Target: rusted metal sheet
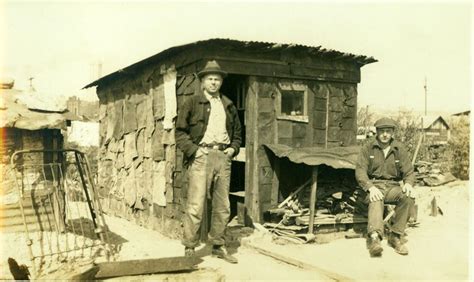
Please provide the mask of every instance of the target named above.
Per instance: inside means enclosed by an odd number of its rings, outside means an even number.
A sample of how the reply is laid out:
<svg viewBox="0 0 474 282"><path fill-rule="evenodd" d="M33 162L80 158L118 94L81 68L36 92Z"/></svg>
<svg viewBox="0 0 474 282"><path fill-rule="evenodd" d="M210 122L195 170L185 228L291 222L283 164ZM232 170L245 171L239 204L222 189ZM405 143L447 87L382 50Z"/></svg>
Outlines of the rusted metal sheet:
<svg viewBox="0 0 474 282"><path fill-rule="evenodd" d="M163 125L161 121L156 121L155 124L155 129L152 136L151 141L152 139L152 148L153 160L158 161L160 161L164 159L164 146L162 142L163 129Z"/></svg>
<svg viewBox="0 0 474 282"><path fill-rule="evenodd" d="M295 163L303 163L311 166L323 164L336 168L342 168L355 169L357 158L360 148L356 146L348 147L331 148L327 149L317 147L295 148L279 144L265 144L265 146L275 153L275 155L281 158L287 157L291 161Z"/></svg>
<svg viewBox="0 0 474 282"><path fill-rule="evenodd" d="M155 128L154 122L153 107L153 98L150 94L150 96L147 96L146 103L146 113L145 111L146 119L146 135L149 139L151 137Z"/></svg>
<svg viewBox="0 0 474 282"><path fill-rule="evenodd" d="M124 136L125 138L125 148L124 155L125 167L128 168L132 165L133 161L134 158L138 157L137 149L136 144L136 136L135 132L128 134Z"/></svg>
<svg viewBox="0 0 474 282"><path fill-rule="evenodd" d="M125 134L132 132L137 130L137 121L136 108L136 104L129 100L125 100L124 102L123 115L123 129Z"/></svg>
<svg viewBox="0 0 474 282"><path fill-rule="evenodd" d="M123 113L124 102L123 99L119 99L121 100L116 100L114 104L113 109L115 113L115 116L113 116L113 136L116 140L120 140L124 134Z"/></svg>
<svg viewBox="0 0 474 282"><path fill-rule="evenodd" d="M147 104L146 98L137 104L136 109L137 127L139 129L145 128L147 124L146 123L147 115L148 113L146 112Z"/></svg>
<svg viewBox="0 0 474 282"><path fill-rule="evenodd" d="M164 116L165 105L165 101L164 84L161 84L152 90L153 96L153 115L155 119L162 119Z"/></svg>

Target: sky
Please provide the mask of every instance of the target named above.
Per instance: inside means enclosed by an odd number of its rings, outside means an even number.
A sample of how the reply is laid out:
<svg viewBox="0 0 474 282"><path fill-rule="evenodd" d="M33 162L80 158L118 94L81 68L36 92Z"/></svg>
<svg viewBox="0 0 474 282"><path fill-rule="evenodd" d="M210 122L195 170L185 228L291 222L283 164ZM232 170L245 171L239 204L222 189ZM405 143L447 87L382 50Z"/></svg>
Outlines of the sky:
<svg viewBox="0 0 474 282"><path fill-rule="evenodd" d="M81 88L98 77L99 63L102 67L101 75L105 75L174 46L212 38L226 38L249 41L302 44L375 57L379 62L364 66L361 70L361 82L358 86L358 104L376 110L424 110L424 81L427 80L428 112L454 113L470 109L472 67L471 66L472 8L470 2L426 1L409 2L405 1L380 2L344 1L323 2L239 1L204 2L162 1L129 2L125 1L75 1L32 2L3 0L0 5L0 77L13 77L17 88L27 89L29 85L28 77L34 77L33 86L40 93L53 99L63 99L74 95L87 99L95 99L94 89L86 91Z"/></svg>

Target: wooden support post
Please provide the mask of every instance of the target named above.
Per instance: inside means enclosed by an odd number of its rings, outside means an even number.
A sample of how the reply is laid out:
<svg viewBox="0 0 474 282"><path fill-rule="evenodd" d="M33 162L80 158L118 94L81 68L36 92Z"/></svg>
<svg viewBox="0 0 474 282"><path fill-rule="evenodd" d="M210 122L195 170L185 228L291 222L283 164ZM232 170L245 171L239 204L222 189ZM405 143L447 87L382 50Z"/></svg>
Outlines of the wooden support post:
<svg viewBox="0 0 474 282"><path fill-rule="evenodd" d="M318 167L319 166L313 166L312 173L312 183L311 187L310 204L310 212L309 223L308 234L313 234L314 221L315 211L316 197L317 187Z"/></svg>
<svg viewBox="0 0 474 282"><path fill-rule="evenodd" d="M279 199L279 187L280 167L280 159L277 157L275 157L274 166L274 170L272 182L271 201L271 206L273 207L278 205Z"/></svg>
<svg viewBox="0 0 474 282"><path fill-rule="evenodd" d="M431 202L431 213L430 215L434 217L436 217L438 214L438 207L436 197L434 196Z"/></svg>
<svg viewBox="0 0 474 282"><path fill-rule="evenodd" d="M412 165L414 165L416 161L417 156L422 142L424 135L422 131L421 133L416 147L412 160Z"/></svg>

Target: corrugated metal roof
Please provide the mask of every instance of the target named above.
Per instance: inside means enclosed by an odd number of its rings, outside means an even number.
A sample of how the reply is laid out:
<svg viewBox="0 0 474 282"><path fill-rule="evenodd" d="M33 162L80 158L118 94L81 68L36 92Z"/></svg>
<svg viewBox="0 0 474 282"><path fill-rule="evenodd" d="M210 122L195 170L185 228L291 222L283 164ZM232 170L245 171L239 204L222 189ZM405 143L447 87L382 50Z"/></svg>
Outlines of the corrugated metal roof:
<svg viewBox="0 0 474 282"><path fill-rule="evenodd" d="M355 169L357 159L360 149L358 146L342 147L326 148L315 147L295 148L281 144L265 144L265 146L271 150L276 156L281 158L286 157L292 162L300 164L303 163L307 165L314 166L323 164L338 169L344 168L345 169Z"/></svg>
<svg viewBox="0 0 474 282"><path fill-rule="evenodd" d="M452 116L465 116L470 115L470 110L466 110L468 111L459 112L459 113L452 114Z"/></svg>
<svg viewBox="0 0 474 282"><path fill-rule="evenodd" d="M197 47L220 44L224 48L232 50L246 50L257 53L262 52L279 52L283 50L290 49L300 50L314 56L319 56L326 59L350 62L358 64L361 68L364 65L378 61L374 58L361 55L357 55L324 48L320 46L311 46L296 44L287 44L253 41L243 41L228 39L218 39L213 39L205 40L183 45L172 47L161 52L155 55L133 64L127 67L107 75L85 86L84 89L98 85L107 80L113 79L122 73L131 71L139 68L145 65L159 61L177 54L184 51Z"/></svg>
<svg viewBox="0 0 474 282"><path fill-rule="evenodd" d="M49 103L49 105L43 100L30 93L14 89L0 89L0 127L10 127L30 130L49 129L56 129L65 128L65 119L62 113L67 109L64 108L50 106L54 103Z"/></svg>

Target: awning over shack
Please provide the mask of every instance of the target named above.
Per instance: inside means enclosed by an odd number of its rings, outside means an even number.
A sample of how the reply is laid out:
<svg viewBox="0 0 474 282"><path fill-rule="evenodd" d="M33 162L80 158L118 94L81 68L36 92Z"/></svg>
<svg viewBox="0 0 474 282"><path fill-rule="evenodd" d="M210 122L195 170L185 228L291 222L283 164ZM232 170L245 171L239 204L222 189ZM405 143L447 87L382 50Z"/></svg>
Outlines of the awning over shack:
<svg viewBox="0 0 474 282"><path fill-rule="evenodd" d="M323 164L338 169L344 168L347 169L355 169L360 147L356 146L342 147L327 148L315 147L293 148L286 145L278 144L264 144L269 149L278 157L282 158L287 157L292 162L300 164L302 163L307 165L314 166Z"/></svg>
<svg viewBox="0 0 474 282"><path fill-rule="evenodd" d="M52 129L65 129L65 118L63 114L66 109L61 107L52 108L54 104L51 102L49 106L45 107L45 99L39 99L30 93L26 93L22 91L13 89L0 89L0 128L9 127L29 130Z"/></svg>

